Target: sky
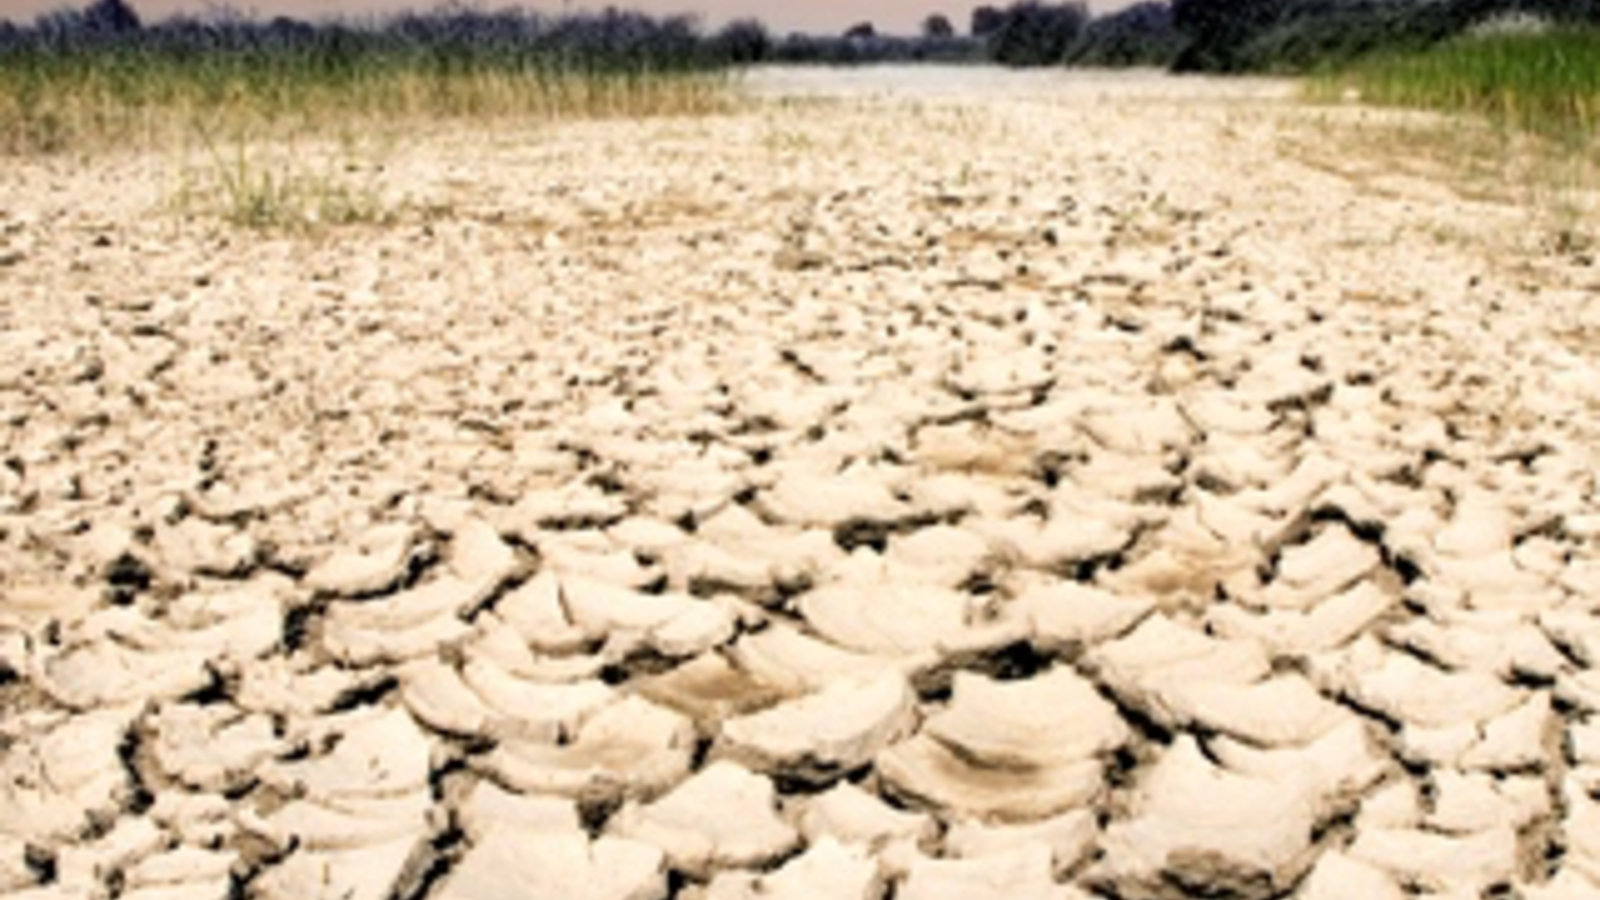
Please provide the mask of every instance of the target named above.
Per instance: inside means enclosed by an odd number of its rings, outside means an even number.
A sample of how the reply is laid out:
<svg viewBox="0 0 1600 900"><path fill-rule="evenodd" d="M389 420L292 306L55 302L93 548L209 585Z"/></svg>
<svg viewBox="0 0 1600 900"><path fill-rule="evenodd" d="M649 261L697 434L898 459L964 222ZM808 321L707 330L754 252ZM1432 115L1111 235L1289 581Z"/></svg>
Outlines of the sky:
<svg viewBox="0 0 1600 900"><path fill-rule="evenodd" d="M465 5L494 9L515 5L546 13L558 13L564 8L600 8L610 5L657 14L696 13L709 28L734 18L754 16L779 33L794 30L822 33L836 33L859 21L872 21L881 32L915 34L924 18L933 13L943 13L964 32L973 6L987 4L1006 6L1010 0L864 0L860 2L827 2L799 3L794 0L610 0L475 0ZM220 6L267 18L277 15L314 18L336 15L356 15L405 9L429 9L440 5L436 0L258 0L128 0L145 19L158 19L175 12L198 13ZM0 0L0 17L26 23L43 11L88 5L89 0ZM1133 0L1089 0L1091 9L1098 14L1128 5Z"/></svg>

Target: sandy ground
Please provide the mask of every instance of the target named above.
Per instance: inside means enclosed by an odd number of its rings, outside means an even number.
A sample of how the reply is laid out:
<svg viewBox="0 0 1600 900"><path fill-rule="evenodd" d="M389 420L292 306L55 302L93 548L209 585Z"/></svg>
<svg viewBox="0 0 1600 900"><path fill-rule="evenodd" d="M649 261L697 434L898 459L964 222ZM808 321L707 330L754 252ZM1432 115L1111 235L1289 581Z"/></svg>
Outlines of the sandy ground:
<svg viewBox="0 0 1600 900"><path fill-rule="evenodd" d="M259 235L171 211L171 156L6 161L0 190L0 896L36 898L838 898L1523 897L1600 897L1600 275L1582 255L1545 253L1530 210L1466 198L1453 185L1359 160L1328 166L1354 110L1306 111L1283 83L984 73L978 83L893 71L753 74L749 107L723 117L412 134L382 161L394 222L305 236Z"/></svg>

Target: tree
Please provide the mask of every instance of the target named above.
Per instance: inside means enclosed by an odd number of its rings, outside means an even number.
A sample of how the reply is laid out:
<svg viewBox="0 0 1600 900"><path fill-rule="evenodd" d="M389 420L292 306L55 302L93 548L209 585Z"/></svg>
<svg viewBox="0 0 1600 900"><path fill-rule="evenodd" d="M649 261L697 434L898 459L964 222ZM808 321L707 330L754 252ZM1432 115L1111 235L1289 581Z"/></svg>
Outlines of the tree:
<svg viewBox="0 0 1600 900"><path fill-rule="evenodd" d="M1039 66L1060 64L1090 19L1087 9L1083 3L1046 4L1030 0L1013 4L1002 12L1003 20L999 27L987 36L989 53L995 61L1008 66Z"/></svg>
<svg viewBox="0 0 1600 900"><path fill-rule="evenodd" d="M851 40L860 40L864 41L874 39L877 35L875 27L870 21L865 21L853 25L844 32L844 38Z"/></svg>
<svg viewBox="0 0 1600 900"><path fill-rule="evenodd" d="M986 37L999 29L1005 23L1005 13L993 6L984 5L974 8L971 15L970 32L974 37Z"/></svg>
<svg viewBox="0 0 1600 900"><path fill-rule="evenodd" d="M955 37L955 29L949 18L941 14L932 14L925 19L922 25L922 33L925 38L936 40L945 40Z"/></svg>
<svg viewBox="0 0 1600 900"><path fill-rule="evenodd" d="M1172 0L1173 26L1188 39L1188 44L1173 66L1180 71L1238 71L1243 65L1243 50L1250 40L1263 34L1279 22L1289 5L1289 0Z"/></svg>
<svg viewBox="0 0 1600 900"><path fill-rule="evenodd" d="M119 34L139 30L141 23L139 16L124 0L98 0L83 11L83 25L89 31L106 34Z"/></svg>
<svg viewBox="0 0 1600 900"><path fill-rule="evenodd" d="M1170 66L1185 44L1183 38L1173 26L1170 6L1163 0L1143 0L1118 12L1096 17L1087 26L1069 54L1070 64L1096 66Z"/></svg>
<svg viewBox="0 0 1600 900"><path fill-rule="evenodd" d="M770 58L773 47L772 40L766 28L760 21L753 19L740 19L728 23L712 38L718 56L736 64L742 64L762 62Z"/></svg>

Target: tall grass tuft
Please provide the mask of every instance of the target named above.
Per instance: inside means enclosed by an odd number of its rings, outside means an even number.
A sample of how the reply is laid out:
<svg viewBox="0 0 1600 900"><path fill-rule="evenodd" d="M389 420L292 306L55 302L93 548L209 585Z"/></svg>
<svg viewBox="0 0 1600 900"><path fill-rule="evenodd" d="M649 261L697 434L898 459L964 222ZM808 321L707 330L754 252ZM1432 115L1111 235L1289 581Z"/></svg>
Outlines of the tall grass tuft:
<svg viewBox="0 0 1600 900"><path fill-rule="evenodd" d="M1546 29L1518 29L1468 34L1416 53L1373 56L1359 61L1343 70L1321 78L1316 91L1326 94L1354 89L1365 102L1481 114L1494 122L1583 147L1592 146L1600 123L1600 28L1563 27Z"/></svg>

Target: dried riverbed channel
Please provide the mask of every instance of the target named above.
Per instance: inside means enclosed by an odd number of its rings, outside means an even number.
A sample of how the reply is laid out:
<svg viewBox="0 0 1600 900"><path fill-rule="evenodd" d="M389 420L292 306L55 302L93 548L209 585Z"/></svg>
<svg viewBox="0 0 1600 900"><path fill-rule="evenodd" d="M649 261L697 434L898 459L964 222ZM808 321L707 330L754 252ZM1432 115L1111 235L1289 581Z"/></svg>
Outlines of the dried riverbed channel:
<svg viewBox="0 0 1600 900"><path fill-rule="evenodd" d="M0 597L0 896L22 900L459 900L1225 898L1592 898L1600 896L1599 276L1590 260L1544 252L1520 211L1415 175L1339 172L1284 153L1285 137L1325 127L1279 84L1054 73L1000 78L980 91L883 91L783 75L738 108L700 118L564 123L525 134L417 134L389 165L386 183L409 187L389 221L318 234L259 234L162 215L162 159L130 152L82 168L41 157L0 168Z"/></svg>

